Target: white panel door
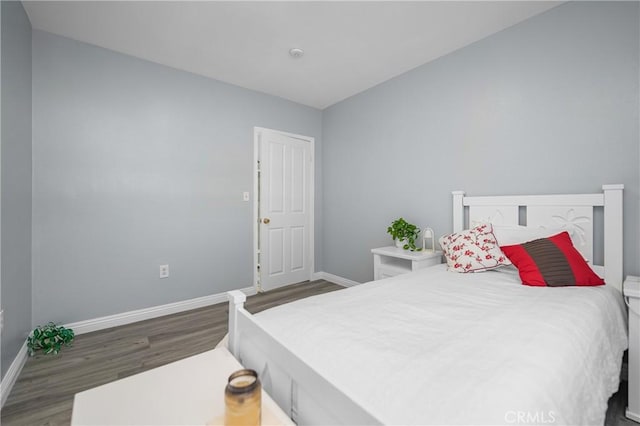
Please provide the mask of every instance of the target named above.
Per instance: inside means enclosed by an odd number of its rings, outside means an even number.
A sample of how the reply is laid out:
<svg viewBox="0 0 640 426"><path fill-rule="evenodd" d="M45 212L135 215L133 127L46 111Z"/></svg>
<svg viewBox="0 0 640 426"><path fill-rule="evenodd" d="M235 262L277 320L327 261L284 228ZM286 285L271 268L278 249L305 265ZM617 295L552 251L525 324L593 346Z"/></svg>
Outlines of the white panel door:
<svg viewBox="0 0 640 426"><path fill-rule="evenodd" d="M260 175L259 182L259 277L262 291L311 279L311 213L312 181L311 177L312 165L312 145L311 141L268 130L261 130L259 138Z"/></svg>

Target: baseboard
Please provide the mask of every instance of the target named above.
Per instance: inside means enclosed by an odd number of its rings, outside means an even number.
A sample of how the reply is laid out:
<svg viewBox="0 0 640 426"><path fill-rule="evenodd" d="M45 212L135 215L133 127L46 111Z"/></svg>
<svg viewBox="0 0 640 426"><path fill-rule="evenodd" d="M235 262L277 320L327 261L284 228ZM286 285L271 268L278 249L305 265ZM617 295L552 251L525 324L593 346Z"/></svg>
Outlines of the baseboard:
<svg viewBox="0 0 640 426"><path fill-rule="evenodd" d="M640 423L640 414L633 412L629 410L629 407L627 407L625 411L625 416L629 419L634 421Z"/></svg>
<svg viewBox="0 0 640 426"><path fill-rule="evenodd" d="M320 279L324 280L340 285L344 287L350 287L362 284L361 283L342 277L332 274L325 272L315 272L312 277L315 281Z"/></svg>
<svg viewBox="0 0 640 426"><path fill-rule="evenodd" d="M26 339L0 383L0 407L3 407L19 375L26 362L28 356Z"/></svg>
<svg viewBox="0 0 640 426"><path fill-rule="evenodd" d="M73 329L74 333L78 335L141 321L199 308L229 301L225 292L178 302L141 309L108 316L65 324L65 327ZM256 294L254 286L241 289L240 290L248 296Z"/></svg>

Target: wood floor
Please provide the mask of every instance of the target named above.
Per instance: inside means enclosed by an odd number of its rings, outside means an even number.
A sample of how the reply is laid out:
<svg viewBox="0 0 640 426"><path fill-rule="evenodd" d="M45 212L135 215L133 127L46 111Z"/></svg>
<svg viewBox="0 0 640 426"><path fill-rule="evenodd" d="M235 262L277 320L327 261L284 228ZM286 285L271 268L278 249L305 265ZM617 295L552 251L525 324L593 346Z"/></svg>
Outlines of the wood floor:
<svg viewBox="0 0 640 426"><path fill-rule="evenodd" d="M213 349L227 332L228 304L222 303L203 308L86 334L76 336L72 347L65 348L56 356L38 355L28 359L1 413L2 426L17 425L70 425L73 395L78 392ZM248 297L245 306L249 312L254 313L299 299L344 288L321 280L293 285Z"/></svg>
<svg viewBox="0 0 640 426"><path fill-rule="evenodd" d="M212 349L227 332L228 305L224 303L168 316L77 336L72 347L66 348L57 356L38 356L28 359L2 411L1 420L2 425L69 425L74 394L94 387ZM249 297L245 306L250 312L255 313L282 304L313 295L341 289L343 287L324 281L316 281L294 285ZM605 426L639 426L623 416L626 405L626 383L622 382L620 391L610 398Z"/></svg>

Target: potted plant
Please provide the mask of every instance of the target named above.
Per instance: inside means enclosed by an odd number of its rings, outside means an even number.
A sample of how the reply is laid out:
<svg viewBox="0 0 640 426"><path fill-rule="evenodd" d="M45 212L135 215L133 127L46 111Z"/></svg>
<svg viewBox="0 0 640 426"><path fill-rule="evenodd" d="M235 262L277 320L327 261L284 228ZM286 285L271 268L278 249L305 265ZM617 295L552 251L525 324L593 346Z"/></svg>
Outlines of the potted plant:
<svg viewBox="0 0 640 426"><path fill-rule="evenodd" d="M400 218L392 222L391 226L388 227L387 232L391 235L393 240L396 241L396 246L403 249L413 251L419 251L422 249L416 247L415 242L418 237L420 230L416 225L409 223L402 218Z"/></svg>
<svg viewBox="0 0 640 426"><path fill-rule="evenodd" d="M57 354L60 350L62 345L69 346L74 338L74 333L72 329L69 329L62 326L56 326L56 323L51 322L44 326L39 326L35 328L27 340L27 345L29 356L33 356L37 350L42 350L46 354Z"/></svg>

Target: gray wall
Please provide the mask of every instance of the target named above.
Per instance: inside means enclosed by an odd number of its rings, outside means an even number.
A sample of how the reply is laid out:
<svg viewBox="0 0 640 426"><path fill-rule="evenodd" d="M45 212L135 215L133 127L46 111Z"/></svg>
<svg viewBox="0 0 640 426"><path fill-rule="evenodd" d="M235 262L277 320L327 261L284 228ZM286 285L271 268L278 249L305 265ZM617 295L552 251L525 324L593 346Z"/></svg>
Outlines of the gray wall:
<svg viewBox="0 0 640 426"><path fill-rule="evenodd" d="M346 100L322 112L317 110L39 31L33 32L33 325L47 321L70 322L207 295L252 284L251 203L241 202L241 191L252 191L252 127L263 126L316 137L316 268L363 282L372 278L370 248L390 243L384 229L398 215L442 233L451 228L450 190L458 189L477 194L599 191L601 183L625 183L625 272L639 274L639 232L638 29L638 3L568 3ZM28 300L20 313L28 318L29 287L5 285L5 245L2 250L3 306L7 306L5 286ZM5 162L5 107L2 122L3 246L5 239L5 183L11 156ZM15 19L3 19L2 76L5 89L5 21L15 28ZM171 278L158 280L158 264L170 263ZM18 5L3 1L3 11ZM23 339L29 326L17 333ZM23 175L18 186L27 186Z"/></svg>
<svg viewBox="0 0 640 426"><path fill-rule="evenodd" d="M640 274L639 184L639 24L638 3L574 2L565 4L323 110L324 210L324 271L362 282L373 278L370 248L391 244L385 227L399 215L421 226L431 225L438 236L451 230L451 191L460 189L474 195L586 192L599 192L603 183L625 183L625 273Z"/></svg>
<svg viewBox="0 0 640 426"><path fill-rule="evenodd" d="M253 125L316 137L316 216L322 224L321 131L321 111L280 99L35 30L33 36L33 323L52 321L67 323L252 286L252 202L242 202L242 192L253 190ZM316 268L321 268L322 229L316 226ZM170 264L170 278L158 279L159 264Z"/></svg>
<svg viewBox="0 0 640 426"><path fill-rule="evenodd" d="M31 41L31 26L21 3L1 1L2 18L1 104L1 191L1 280L2 286L1 293L2 307L5 311L4 328L2 335L2 377L23 343L31 328L31 299L32 295L31 272L31 232L32 192L31 165L32 151L31 138L32 134Z"/></svg>
<svg viewBox="0 0 640 426"><path fill-rule="evenodd" d="M2 27L2 8L0 4L0 187L2 182L1 173L1 156L2 130L2 83L1 85L2 77ZM3 306L2 301L2 289L1 276L2 266L1 257L2 249L1 238L2 234L1 229L2 204L1 199L1 187L0 190L0 308ZM4 346L2 343L2 339L0 336L0 380L4 377L7 367L2 368L7 362L4 357L4 354L1 353Z"/></svg>

